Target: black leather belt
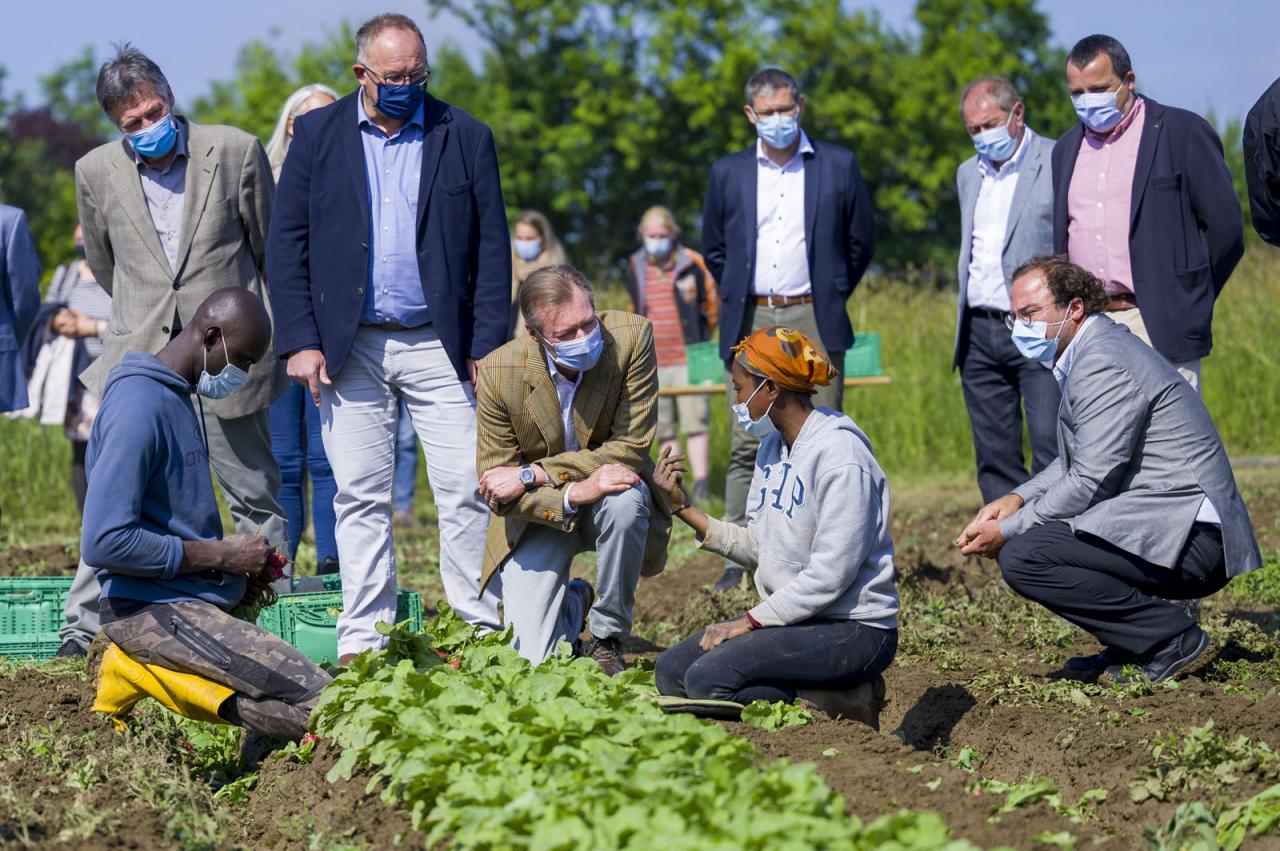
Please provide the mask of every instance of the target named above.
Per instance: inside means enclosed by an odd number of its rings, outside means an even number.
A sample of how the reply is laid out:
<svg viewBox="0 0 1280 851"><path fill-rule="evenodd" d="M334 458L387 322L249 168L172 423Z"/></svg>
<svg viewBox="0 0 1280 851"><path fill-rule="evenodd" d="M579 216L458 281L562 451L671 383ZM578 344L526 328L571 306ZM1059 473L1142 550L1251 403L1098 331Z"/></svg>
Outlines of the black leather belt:
<svg viewBox="0 0 1280 851"><path fill-rule="evenodd" d="M971 316L984 318L1003 323L1007 315L1006 312L988 308L982 308L968 307Z"/></svg>

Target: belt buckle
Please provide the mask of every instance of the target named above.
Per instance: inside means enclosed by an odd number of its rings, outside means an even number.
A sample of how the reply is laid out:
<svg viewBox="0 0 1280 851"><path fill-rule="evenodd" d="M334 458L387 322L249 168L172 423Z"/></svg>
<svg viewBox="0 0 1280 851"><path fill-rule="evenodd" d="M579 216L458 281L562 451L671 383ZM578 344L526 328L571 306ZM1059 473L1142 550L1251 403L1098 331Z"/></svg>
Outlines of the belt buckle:
<svg viewBox="0 0 1280 851"><path fill-rule="evenodd" d="M774 299L775 297L773 292L770 292L767 297L767 308L774 309L777 305L774 304Z"/></svg>

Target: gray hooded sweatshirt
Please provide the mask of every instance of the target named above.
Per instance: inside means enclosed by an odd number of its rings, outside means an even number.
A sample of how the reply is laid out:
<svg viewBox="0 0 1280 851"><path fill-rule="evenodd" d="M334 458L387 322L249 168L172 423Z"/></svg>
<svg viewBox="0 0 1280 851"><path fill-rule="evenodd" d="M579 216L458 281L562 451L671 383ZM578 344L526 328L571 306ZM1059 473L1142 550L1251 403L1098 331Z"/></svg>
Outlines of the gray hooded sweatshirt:
<svg viewBox="0 0 1280 851"><path fill-rule="evenodd" d="M766 437L759 447L747 507L747 528L713 519L700 546L752 569L761 601L749 614L763 626L792 625L814 618L857 620L875 628L896 628L899 605L893 562L893 543L887 528L890 496L887 478L874 458L869 440L848 416L820 407L809 416L789 452L779 433Z"/></svg>

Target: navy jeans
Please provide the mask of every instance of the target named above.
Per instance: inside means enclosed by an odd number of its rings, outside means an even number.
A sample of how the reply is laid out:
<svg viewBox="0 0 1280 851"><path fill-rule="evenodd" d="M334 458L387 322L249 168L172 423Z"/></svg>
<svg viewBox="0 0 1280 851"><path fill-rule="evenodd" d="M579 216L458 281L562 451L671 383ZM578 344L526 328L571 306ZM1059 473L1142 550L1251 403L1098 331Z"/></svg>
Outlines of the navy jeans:
<svg viewBox="0 0 1280 851"><path fill-rule="evenodd" d="M270 407L269 413L272 450L280 469L281 487L278 500L285 514L289 532L289 557L293 559L306 524L306 479L310 473L312 493L312 505L317 565L327 558L337 559L334 501L338 489L322 443L319 410L314 404L306 387L292 380L286 393Z"/></svg>
<svg viewBox="0 0 1280 851"><path fill-rule="evenodd" d="M853 686L885 670L895 657L898 630L873 628L857 621L819 618L788 626L761 628L726 641L708 653L700 649L701 631L663 653L656 662L656 683L661 694L700 699L718 699L748 704L756 700L792 702L800 689L835 689Z"/></svg>
<svg viewBox="0 0 1280 851"><path fill-rule="evenodd" d="M415 496L418 459L418 438L404 400L402 397L399 401L398 424L396 437L395 468L393 483L393 507L396 512L412 510Z"/></svg>

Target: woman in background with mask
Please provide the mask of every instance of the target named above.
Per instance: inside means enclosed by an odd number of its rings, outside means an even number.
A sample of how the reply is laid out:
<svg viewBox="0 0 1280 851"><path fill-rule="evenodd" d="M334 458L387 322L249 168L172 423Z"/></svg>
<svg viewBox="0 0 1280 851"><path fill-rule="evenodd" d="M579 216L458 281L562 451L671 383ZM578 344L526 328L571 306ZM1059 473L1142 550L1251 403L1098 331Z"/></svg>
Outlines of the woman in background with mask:
<svg viewBox="0 0 1280 851"><path fill-rule="evenodd" d="M711 518L689 503L683 489L684 458L664 449L653 478L679 518L696 532L698 546L752 568L761 602L739 617L710 626L660 655L655 670L660 693L677 698L731 702L743 705L759 700L792 702L799 696L827 714L877 725L884 694L882 674L896 654L898 599L893 562L893 543L888 530L889 486L865 435L846 414L812 406L814 388L838 377L830 361L808 338L794 329L772 326L753 333L735 348L731 371L737 421L749 433L761 438L748 500L746 528Z"/></svg>
<svg viewBox="0 0 1280 851"><path fill-rule="evenodd" d="M306 527L306 479L310 475L317 573L337 573L338 567L335 528L336 519L333 503L336 493L336 483L322 443L319 412L304 384L291 381L287 390L271 407L269 412L272 447L280 469L281 489L278 500L285 513L289 532L288 556L295 558L302 534ZM310 111L330 105L339 99L332 89L319 83L301 87L286 99L266 151L274 176L278 180L293 134L294 119Z"/></svg>
<svg viewBox="0 0 1280 851"><path fill-rule="evenodd" d="M545 215L535 210L525 210L516 219L512 233L512 300L510 337L527 336L524 324L520 319L517 301L517 296L520 285L533 272L549 266L568 264L567 256L550 223Z"/></svg>
<svg viewBox="0 0 1280 851"><path fill-rule="evenodd" d="M657 205L644 212L636 233L643 245L629 258L626 280L631 310L647 317L653 323L659 386L686 386L689 382L685 346L711 340L719 308L715 284L700 254L679 243L680 229L669 209ZM680 449L676 423L685 435L693 480L692 497L700 503L709 499L709 402L706 396L659 397L657 438L662 448Z"/></svg>

